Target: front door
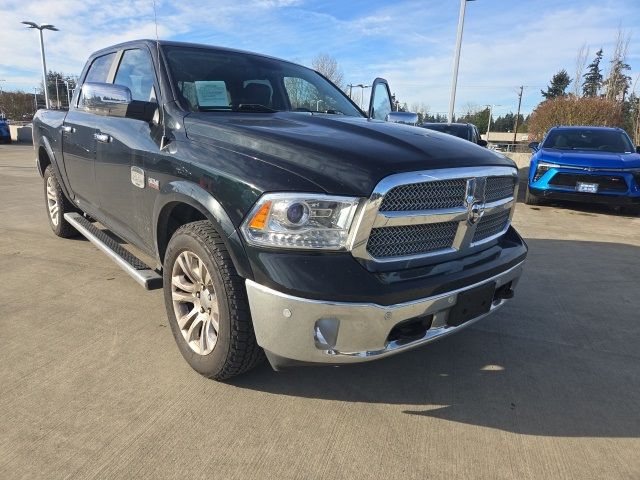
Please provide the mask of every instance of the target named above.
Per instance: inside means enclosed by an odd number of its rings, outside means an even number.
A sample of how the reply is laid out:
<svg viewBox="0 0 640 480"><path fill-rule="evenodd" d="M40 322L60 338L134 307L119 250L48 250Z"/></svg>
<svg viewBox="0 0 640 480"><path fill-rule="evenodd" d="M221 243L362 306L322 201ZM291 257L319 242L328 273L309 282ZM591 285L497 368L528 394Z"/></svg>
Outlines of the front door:
<svg viewBox="0 0 640 480"><path fill-rule="evenodd" d="M146 156L157 154L159 147L152 133L159 128L156 124L137 119L106 116L101 118L98 132L97 153L95 167L96 185L101 213L106 215L110 227L132 241L148 246L153 246L151 235L147 231L153 223L151 218L144 218L142 204L147 202L148 176L144 169ZM155 75L149 52L144 47L124 50L113 83L130 88L132 100L157 101L156 92Z"/></svg>

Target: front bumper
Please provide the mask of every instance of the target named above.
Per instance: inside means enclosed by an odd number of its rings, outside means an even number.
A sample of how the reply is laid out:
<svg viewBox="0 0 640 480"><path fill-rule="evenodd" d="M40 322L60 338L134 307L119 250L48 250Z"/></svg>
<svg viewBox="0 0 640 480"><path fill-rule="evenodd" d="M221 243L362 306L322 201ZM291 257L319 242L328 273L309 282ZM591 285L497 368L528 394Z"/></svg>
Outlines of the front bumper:
<svg viewBox="0 0 640 480"><path fill-rule="evenodd" d="M632 195L627 193L621 194L592 194L579 192L575 192L551 189L538 189L530 187L531 194L545 199L572 202L578 202L588 204L592 204L616 206L625 206L640 205L640 194Z"/></svg>
<svg viewBox="0 0 640 480"><path fill-rule="evenodd" d="M524 261L495 276L471 285L444 293L408 302L384 306L372 303L353 303L315 300L297 297L282 293L249 280L246 285L257 343L265 350L275 370L291 363L334 364L369 361L405 351L425 344L455 332L487 315L482 314L458 326L447 326L449 312L456 303L459 294L491 282L496 282L496 292L504 291L506 295L496 294L490 308L489 314L504 304L521 276ZM391 338L390 334L397 325L409 319L429 318L430 324L422 334L403 338Z"/></svg>

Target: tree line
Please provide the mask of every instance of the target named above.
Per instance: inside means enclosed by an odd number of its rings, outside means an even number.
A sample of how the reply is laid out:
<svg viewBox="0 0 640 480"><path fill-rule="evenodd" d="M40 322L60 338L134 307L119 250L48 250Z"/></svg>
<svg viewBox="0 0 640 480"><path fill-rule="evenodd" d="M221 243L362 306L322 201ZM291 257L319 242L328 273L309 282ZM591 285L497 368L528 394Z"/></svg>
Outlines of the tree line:
<svg viewBox="0 0 640 480"><path fill-rule="evenodd" d="M540 91L544 99L534 110L530 119L529 131L531 140L539 140L550 127L557 125L588 125L611 126L624 128L632 138L635 144L640 144L640 99L633 89L627 57L630 36L619 30L613 50L609 59L607 73L603 69L605 51L599 47L589 64L585 66L589 52L588 47L584 46L579 50L576 59L574 79L565 68L560 69L552 78L546 89ZM566 91L573 84L572 91Z"/></svg>

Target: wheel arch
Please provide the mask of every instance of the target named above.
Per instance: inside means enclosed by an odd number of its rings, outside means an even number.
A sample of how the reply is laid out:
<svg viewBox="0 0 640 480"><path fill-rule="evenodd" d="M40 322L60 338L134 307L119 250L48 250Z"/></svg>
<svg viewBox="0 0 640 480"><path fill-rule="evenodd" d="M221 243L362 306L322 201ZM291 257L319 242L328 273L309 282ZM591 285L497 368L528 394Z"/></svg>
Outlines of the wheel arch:
<svg viewBox="0 0 640 480"><path fill-rule="evenodd" d="M222 206L211 194L196 184L186 181L177 181L166 184L157 198L154 207L154 219L155 245L157 258L162 266L167 247L173 233L182 225L200 220L208 220L221 237L239 274L244 278L253 278L253 276L245 250L238 231Z"/></svg>

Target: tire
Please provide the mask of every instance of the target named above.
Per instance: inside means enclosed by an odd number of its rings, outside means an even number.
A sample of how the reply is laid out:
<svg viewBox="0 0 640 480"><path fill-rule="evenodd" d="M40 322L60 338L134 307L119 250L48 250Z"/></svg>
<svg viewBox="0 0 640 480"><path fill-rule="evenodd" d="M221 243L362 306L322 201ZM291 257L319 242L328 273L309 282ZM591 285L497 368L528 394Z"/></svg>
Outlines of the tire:
<svg viewBox="0 0 640 480"><path fill-rule="evenodd" d="M193 369L206 377L218 380L224 380L243 373L258 365L264 358L264 353L256 342L244 282L237 272L221 238L209 221L199 221L184 225L176 231L169 242L164 258L163 277L165 304L172 332L181 354Z"/></svg>
<svg viewBox="0 0 640 480"><path fill-rule="evenodd" d="M47 216L51 228L55 235L64 238L71 238L77 236L78 232L64 219L64 214L78 211L74 206L67 198L61 188L52 165L48 165L45 170L43 178L45 205L47 208Z"/></svg>
<svg viewBox="0 0 640 480"><path fill-rule="evenodd" d="M543 200L539 197L532 194L528 186L525 193L525 204L534 206L538 206L543 204Z"/></svg>

